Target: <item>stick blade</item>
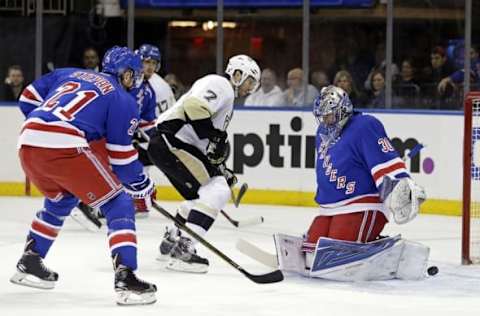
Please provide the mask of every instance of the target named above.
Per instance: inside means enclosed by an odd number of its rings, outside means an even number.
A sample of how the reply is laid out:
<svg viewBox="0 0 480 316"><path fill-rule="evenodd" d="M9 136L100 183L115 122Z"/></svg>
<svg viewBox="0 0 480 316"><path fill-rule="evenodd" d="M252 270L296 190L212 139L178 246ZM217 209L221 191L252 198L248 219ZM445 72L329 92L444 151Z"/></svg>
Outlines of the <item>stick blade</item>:
<svg viewBox="0 0 480 316"><path fill-rule="evenodd" d="M248 278L252 281L258 284L267 284L280 282L284 280L284 276L282 272L280 270L276 270L266 274L258 275L253 275L242 269L241 272Z"/></svg>
<svg viewBox="0 0 480 316"><path fill-rule="evenodd" d="M243 254L264 265L273 268L278 268L278 261L276 255L270 253L243 239L239 239L236 244L236 248Z"/></svg>

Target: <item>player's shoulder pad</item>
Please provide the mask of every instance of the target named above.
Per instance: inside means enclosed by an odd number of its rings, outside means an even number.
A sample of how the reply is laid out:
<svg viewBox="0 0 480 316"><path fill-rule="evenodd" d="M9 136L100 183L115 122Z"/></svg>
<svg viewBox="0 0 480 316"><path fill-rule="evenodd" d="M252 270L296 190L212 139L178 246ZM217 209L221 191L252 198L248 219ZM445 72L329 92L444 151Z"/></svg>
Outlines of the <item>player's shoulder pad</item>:
<svg viewBox="0 0 480 316"><path fill-rule="evenodd" d="M352 128L360 132L361 131L371 130L374 131L384 131L384 127L380 120L375 117L371 115L362 113L361 112L357 112L352 116L351 121Z"/></svg>
<svg viewBox="0 0 480 316"><path fill-rule="evenodd" d="M226 92L226 93L231 92L233 96L234 92L232 86L229 81L226 77L215 74L209 74L200 79L200 80L204 81L205 84L210 85L211 85L216 88Z"/></svg>

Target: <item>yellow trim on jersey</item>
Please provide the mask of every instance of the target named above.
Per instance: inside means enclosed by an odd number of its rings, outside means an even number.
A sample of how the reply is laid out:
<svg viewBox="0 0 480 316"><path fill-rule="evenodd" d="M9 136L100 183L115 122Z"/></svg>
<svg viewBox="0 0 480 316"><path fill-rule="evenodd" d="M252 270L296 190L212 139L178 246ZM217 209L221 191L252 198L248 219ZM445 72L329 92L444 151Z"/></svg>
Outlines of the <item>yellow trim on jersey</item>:
<svg viewBox="0 0 480 316"><path fill-rule="evenodd" d="M189 118L191 120L198 120L210 118L212 116L212 112L208 105L208 103L203 100L196 97L187 97L183 102L183 108L186 114Z"/></svg>
<svg viewBox="0 0 480 316"><path fill-rule="evenodd" d="M302 206L315 207L314 193L310 192L272 190L271 190L249 189L243 198L241 203L250 204L264 204L279 205ZM462 213L462 202L455 200L430 199L421 205L421 214L431 214L455 216L460 216ZM0 182L0 196L25 196L25 184L17 182ZM179 201L184 200L172 186L157 186L157 195L160 200ZM41 196L40 192L32 185L31 192L31 196ZM237 194L239 192L235 190Z"/></svg>

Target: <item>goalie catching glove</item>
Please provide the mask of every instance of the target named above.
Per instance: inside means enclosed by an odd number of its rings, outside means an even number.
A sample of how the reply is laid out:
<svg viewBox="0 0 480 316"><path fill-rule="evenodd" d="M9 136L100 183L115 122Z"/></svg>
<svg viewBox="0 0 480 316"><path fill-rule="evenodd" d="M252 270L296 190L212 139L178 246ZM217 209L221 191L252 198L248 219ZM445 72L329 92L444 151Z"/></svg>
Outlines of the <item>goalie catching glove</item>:
<svg viewBox="0 0 480 316"><path fill-rule="evenodd" d="M381 198L384 202L385 207L391 211L394 219L397 224L404 224L414 219L418 213L420 205L426 200L426 194L424 188L418 185L410 178L394 179L387 176L383 179L382 189L380 193Z"/></svg>
<svg viewBox="0 0 480 316"><path fill-rule="evenodd" d="M152 205L152 200L156 200L156 191L154 182L150 178L145 175L143 175L141 180L137 182L132 183L125 185L125 189L126 193L130 195L134 202L135 208L137 212L146 212Z"/></svg>

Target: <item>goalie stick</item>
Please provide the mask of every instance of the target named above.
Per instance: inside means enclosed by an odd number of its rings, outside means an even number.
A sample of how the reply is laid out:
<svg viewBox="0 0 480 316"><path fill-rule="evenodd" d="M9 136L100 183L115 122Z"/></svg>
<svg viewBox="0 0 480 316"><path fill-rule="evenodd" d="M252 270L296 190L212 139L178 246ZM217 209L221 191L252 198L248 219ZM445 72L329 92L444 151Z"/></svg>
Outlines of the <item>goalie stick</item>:
<svg viewBox="0 0 480 316"><path fill-rule="evenodd" d="M239 239L236 244L236 248L243 254L255 260L260 263L272 268L278 268L278 260L276 254L272 254L243 239Z"/></svg>
<svg viewBox="0 0 480 316"><path fill-rule="evenodd" d="M152 201L152 206L159 212L166 217L174 222L180 229L184 231L197 240L197 241L210 250L249 279L254 282L260 284L265 284L279 282L284 279L282 272L280 270L276 270L266 274L259 275L255 275L251 274L210 243L202 237L185 225L157 203L154 201Z"/></svg>

